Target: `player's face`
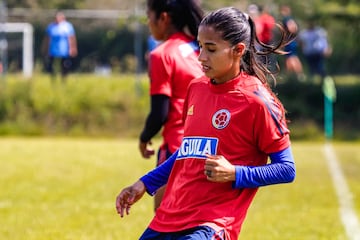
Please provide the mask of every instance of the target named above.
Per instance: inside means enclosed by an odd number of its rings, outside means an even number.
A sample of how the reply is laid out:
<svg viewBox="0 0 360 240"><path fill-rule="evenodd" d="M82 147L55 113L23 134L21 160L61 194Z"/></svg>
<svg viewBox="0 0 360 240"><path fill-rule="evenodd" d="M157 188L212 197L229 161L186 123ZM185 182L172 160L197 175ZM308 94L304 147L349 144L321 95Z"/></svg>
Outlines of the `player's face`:
<svg viewBox="0 0 360 240"><path fill-rule="evenodd" d="M230 43L222 39L220 33L216 32L211 26L200 26L198 34L198 40L200 47L200 54L198 58L202 65L203 70L206 76L212 79L217 83L223 83L230 80L239 75L240 71L240 58L241 56L237 50L237 46L231 46Z"/></svg>
<svg viewBox="0 0 360 240"><path fill-rule="evenodd" d="M58 23L59 23L65 20L65 15L62 13L57 13L55 17L55 21Z"/></svg>
<svg viewBox="0 0 360 240"><path fill-rule="evenodd" d="M162 14L159 19L158 17L157 19L156 14L154 11L148 9L147 11L148 25L150 31L153 36L156 40L160 41L164 40L164 25L162 19Z"/></svg>

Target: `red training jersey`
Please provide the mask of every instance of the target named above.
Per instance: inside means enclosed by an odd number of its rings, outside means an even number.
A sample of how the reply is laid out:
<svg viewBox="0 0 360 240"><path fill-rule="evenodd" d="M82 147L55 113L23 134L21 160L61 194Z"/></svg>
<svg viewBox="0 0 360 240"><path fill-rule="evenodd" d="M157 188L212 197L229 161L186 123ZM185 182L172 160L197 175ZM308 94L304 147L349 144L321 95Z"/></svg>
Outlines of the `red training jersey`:
<svg viewBox="0 0 360 240"><path fill-rule="evenodd" d="M269 14L265 13L261 15L255 20L255 21L257 36L260 41L266 44L270 44L272 40L273 36L273 30L275 26L275 21L274 17Z"/></svg>
<svg viewBox="0 0 360 240"><path fill-rule="evenodd" d="M286 125L282 107L257 78L242 73L240 76L223 84L213 85L207 77L203 77L195 81L190 85L184 108L185 134L167 184L165 195L149 227L155 231L164 232L170 232L179 231L201 225L209 226L218 231L225 230L226 239L236 240L238 236L247 211L258 188L233 189L232 182L218 183L208 181L204 173L204 160L207 154L222 155L230 162L235 165L252 166L258 166L267 164L268 154L280 151L290 146L289 131Z"/></svg>
<svg viewBox="0 0 360 240"><path fill-rule="evenodd" d="M184 101L189 83L194 79L203 75L201 66L198 60L199 49L196 40L183 33L179 32L174 34L166 41L161 44L150 53L149 69L150 85L150 94L155 95L159 94L168 96L170 99L170 105L167 120L163 127L162 135L163 137L163 144L167 144L170 152L174 152L180 146L184 131L183 129L182 114Z"/></svg>

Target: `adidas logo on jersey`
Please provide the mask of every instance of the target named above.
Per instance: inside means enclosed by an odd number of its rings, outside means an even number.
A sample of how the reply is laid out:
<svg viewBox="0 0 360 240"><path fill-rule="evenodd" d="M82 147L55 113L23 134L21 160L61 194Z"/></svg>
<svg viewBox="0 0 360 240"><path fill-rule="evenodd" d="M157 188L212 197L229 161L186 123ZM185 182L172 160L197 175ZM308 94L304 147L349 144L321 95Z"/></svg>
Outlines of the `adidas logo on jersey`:
<svg viewBox="0 0 360 240"><path fill-rule="evenodd" d="M193 115L194 107L194 105L191 105L187 112L187 115Z"/></svg>

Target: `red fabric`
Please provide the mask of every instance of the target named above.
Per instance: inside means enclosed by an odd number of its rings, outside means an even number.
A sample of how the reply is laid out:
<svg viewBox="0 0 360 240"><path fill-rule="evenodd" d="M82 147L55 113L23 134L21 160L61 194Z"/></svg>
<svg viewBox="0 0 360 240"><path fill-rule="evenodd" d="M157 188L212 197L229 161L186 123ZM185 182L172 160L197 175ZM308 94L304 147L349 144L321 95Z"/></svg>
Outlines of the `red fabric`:
<svg viewBox="0 0 360 240"><path fill-rule="evenodd" d="M260 41L264 43L269 44L271 41L273 36L273 32L272 32L275 25L275 18L270 15L266 13L264 13L258 17L255 21L257 35Z"/></svg>
<svg viewBox="0 0 360 240"><path fill-rule="evenodd" d="M282 108L271 96L258 79L243 74L227 83L217 85L211 84L209 79L205 77L193 82L190 86L184 109L185 129L184 139L170 176L165 195L150 226L151 229L162 232L169 232L178 231L201 225L206 225L218 230L225 229L226 239L237 239L248 209L258 188L246 189L232 189L232 182L222 183L209 182L204 174L204 157L206 153L222 155L233 164L237 165L256 166L267 164L268 153L280 151L288 147L290 143L285 121L282 117ZM223 116L221 123L217 117L220 113L230 113Z"/></svg>
<svg viewBox="0 0 360 240"><path fill-rule="evenodd" d="M182 33L174 34L166 41L153 50L150 54L149 68L150 86L150 95L160 94L165 95L170 97L170 105L168 117L162 132L164 143L168 145L170 152L174 152L180 145L183 134L182 111L187 88L191 80L192 80L203 75L200 64L197 58L199 53L198 48L195 48L194 39Z"/></svg>

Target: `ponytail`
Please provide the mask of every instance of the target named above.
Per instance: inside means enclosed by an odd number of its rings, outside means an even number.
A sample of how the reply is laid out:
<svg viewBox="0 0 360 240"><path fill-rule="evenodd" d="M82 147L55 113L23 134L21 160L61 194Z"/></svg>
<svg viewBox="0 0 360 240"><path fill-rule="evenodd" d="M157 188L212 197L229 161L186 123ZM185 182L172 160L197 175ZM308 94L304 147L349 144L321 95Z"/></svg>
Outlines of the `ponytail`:
<svg viewBox="0 0 360 240"><path fill-rule="evenodd" d="M248 71L249 74L254 74L264 83L268 82L268 75L276 85L276 80L274 74L279 72L279 66L276 62L276 69L274 70L269 69L269 63L268 58L270 54L274 54L283 55L287 53L281 49L295 39L295 35L285 30L280 24L276 24L280 31L280 40L276 42L272 45L265 44L259 40L256 33L256 29L255 24L251 18L249 18L249 25L251 29L250 40L250 47L249 45L251 63L250 68Z"/></svg>
<svg viewBox="0 0 360 240"><path fill-rule="evenodd" d="M185 11L185 16L182 17L185 18L186 24L191 34L195 37L197 37L198 33L198 28L200 23L204 16L204 13L199 4L197 4L198 0L182 0L186 2L188 7L188 11Z"/></svg>
<svg viewBox="0 0 360 240"><path fill-rule="evenodd" d="M227 7L214 11L209 14L202 20L201 25L213 27L215 31L221 33L222 39L229 42L233 46L239 43L244 43L247 47L241 59L240 67L242 71L250 75L256 76L270 92L276 101L280 103L279 100L273 92L268 81L268 77L270 77L276 85L276 80L274 76L274 72L268 68L268 62L267 57L271 54L277 54L282 55L287 53L281 50L281 49L295 39L295 36L284 30L282 26L278 24L277 25L281 33L281 37L279 41L273 45L268 45L261 42L257 37L255 24L248 14L241 12L240 10L233 7ZM279 69L278 63L276 64L277 72Z"/></svg>

